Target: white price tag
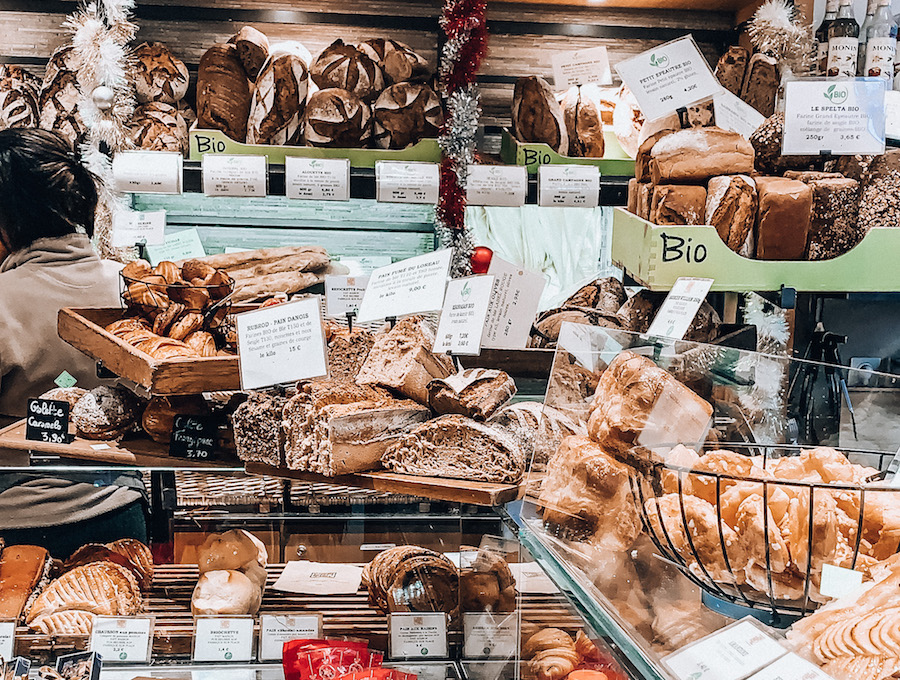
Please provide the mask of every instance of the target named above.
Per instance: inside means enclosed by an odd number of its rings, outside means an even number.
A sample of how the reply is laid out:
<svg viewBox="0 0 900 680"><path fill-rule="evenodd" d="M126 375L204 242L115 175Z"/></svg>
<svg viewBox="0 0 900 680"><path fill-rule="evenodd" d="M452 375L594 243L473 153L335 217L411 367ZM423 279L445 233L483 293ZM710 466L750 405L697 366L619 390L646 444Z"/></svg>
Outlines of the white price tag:
<svg viewBox="0 0 900 680"><path fill-rule="evenodd" d="M616 69L622 79L634 95L645 118L650 121L659 119L676 111L714 96L723 89L691 35L682 38L660 45L637 56L618 63Z"/></svg>
<svg viewBox="0 0 900 680"><path fill-rule="evenodd" d="M494 255L489 266L488 274L494 277L494 283L488 308L481 344L482 348L515 349L524 349L527 345L546 282L544 275L526 270Z"/></svg>
<svg viewBox="0 0 900 680"><path fill-rule="evenodd" d="M861 587L863 580L863 576L862 572L849 569L830 564L824 564L822 568L820 588L820 592L823 596L837 599L845 596L857 590Z"/></svg>
<svg viewBox="0 0 900 680"><path fill-rule="evenodd" d="M90 651L99 653L105 662L149 663L151 656L153 624L153 617L127 617L95 616L91 636Z"/></svg>
<svg viewBox="0 0 900 680"><path fill-rule="evenodd" d="M5 660L9 660L13 658L14 654L14 648L16 621L12 620L2 620L0 623L0 657Z"/></svg>
<svg viewBox="0 0 900 680"><path fill-rule="evenodd" d="M558 593L559 589L555 584L536 562L530 562L526 563L513 563L508 565L515 580L518 592L526 594L551 594Z"/></svg>
<svg viewBox="0 0 900 680"><path fill-rule="evenodd" d="M828 675L818 667L794 653L789 653L777 660L766 668L751 676L748 680L833 680L832 676Z"/></svg>
<svg viewBox="0 0 900 680"><path fill-rule="evenodd" d="M146 252L150 263L154 265L161 261L176 261L185 259L205 257L206 253L203 246L197 228L191 228L167 235L162 245L148 246Z"/></svg>
<svg viewBox="0 0 900 680"><path fill-rule="evenodd" d="M165 243L166 210L142 212L119 210L114 213L111 238L111 246L116 247L129 247L137 244L148 245L160 245Z"/></svg>
<svg viewBox="0 0 900 680"><path fill-rule="evenodd" d="M464 640L463 657L469 659L477 659L500 658L506 659L515 658L519 638L516 614L494 614L487 612L482 613L464 613L463 617L464 629Z"/></svg>
<svg viewBox="0 0 900 680"><path fill-rule="evenodd" d="M398 317L410 314L438 311L442 308L452 254L450 248L411 258L372 271L359 311L358 320L363 323L389 317Z"/></svg>
<svg viewBox="0 0 900 680"><path fill-rule="evenodd" d="M194 625L194 641L193 662L244 662L251 661L253 653L254 617L196 617Z"/></svg>
<svg viewBox="0 0 900 680"><path fill-rule="evenodd" d="M228 669L216 668L213 670L195 670L190 672L190 676L191 680L256 680L257 674L256 670L240 669ZM121 680L133 680L134 676L133 671L129 677ZM104 680L108 679L104 672Z"/></svg>
<svg viewBox="0 0 900 680"><path fill-rule="evenodd" d="M475 206L497 206L516 207L524 205L527 193L527 168L523 166L469 165L466 186L467 204Z"/></svg>
<svg viewBox="0 0 900 680"><path fill-rule="evenodd" d="M681 680L740 680L749 676L786 654L787 650L752 622L745 619L729 626L681 650L675 652L663 658L663 663Z"/></svg>
<svg viewBox="0 0 900 680"><path fill-rule="evenodd" d="M258 658L259 662L274 661L281 661L284 642L299 639L321 639L323 634L322 614L314 615L263 615L259 616L260 626L260 640Z"/></svg>
<svg viewBox="0 0 900 680"><path fill-rule="evenodd" d="M392 658L446 658L448 654L447 633L447 615L441 611L434 613L393 613L389 615L389 621L390 653Z"/></svg>
<svg viewBox="0 0 900 680"><path fill-rule="evenodd" d="M361 583L363 568L352 564L334 563L319 563L302 560L288 562L283 571L272 587L276 590L301 594L326 595L348 595L357 593Z"/></svg>
<svg viewBox="0 0 900 680"><path fill-rule="evenodd" d="M380 552L392 548L396 547L396 543L378 543L374 544L360 544L360 551L375 551Z"/></svg>
<svg viewBox="0 0 900 680"><path fill-rule="evenodd" d="M574 207L595 208L599 205L600 173L598 167L583 165L541 165L538 170L538 205L545 207Z"/></svg>
<svg viewBox="0 0 900 680"><path fill-rule="evenodd" d="M202 177L204 194L212 196L263 197L267 195L267 156L258 156L205 154L202 159Z"/></svg>
<svg viewBox="0 0 900 680"><path fill-rule="evenodd" d="M367 276L372 273L375 269L392 264L392 258L389 256L363 256L361 257L343 257L339 258L340 264L348 269L348 275L353 276Z"/></svg>
<svg viewBox="0 0 900 680"><path fill-rule="evenodd" d="M440 318L433 350L436 354L450 352L462 355L476 355L480 353L482 336L494 281L494 276L475 276L451 280L447 285L443 309Z"/></svg>
<svg viewBox="0 0 900 680"><path fill-rule="evenodd" d="M724 89L713 97L716 126L740 134L748 139L765 120L765 117L754 108L729 91Z"/></svg>
<svg viewBox="0 0 900 680"><path fill-rule="evenodd" d="M384 202L426 204L437 204L439 195L439 166L435 163L388 161L378 161L376 165L376 201Z"/></svg>
<svg viewBox="0 0 900 680"><path fill-rule="evenodd" d="M647 331L647 335L678 339L682 339L690 326L712 285L715 280L706 278L699 278L679 277L669 293Z"/></svg>
<svg viewBox="0 0 900 680"><path fill-rule="evenodd" d="M313 297L302 300L268 307L235 315L238 339L239 361L242 389L254 389L327 375L326 347L319 298Z"/></svg>
<svg viewBox="0 0 900 680"><path fill-rule="evenodd" d="M183 158L181 154L173 152L151 151L123 151L116 154L111 162L116 191L128 193L182 194Z"/></svg>
<svg viewBox="0 0 900 680"><path fill-rule="evenodd" d="M900 140L900 91L894 90L889 90L885 92L885 132L886 138L893 140Z"/></svg>
<svg viewBox="0 0 900 680"><path fill-rule="evenodd" d="M883 154L885 150L885 80L878 78L837 80L816 79L785 82L785 119L782 151L783 155L824 155Z"/></svg>
<svg viewBox="0 0 900 680"><path fill-rule="evenodd" d="M291 199L308 199L315 200L348 201L350 197L350 159L323 159L290 157L285 158L286 196Z"/></svg>
<svg viewBox="0 0 900 680"><path fill-rule="evenodd" d="M325 284L326 314L331 317L342 317L349 313L357 313L369 281L369 276L325 275Z"/></svg>
<svg viewBox="0 0 900 680"><path fill-rule="evenodd" d="M611 71L606 47L602 46L575 51L552 54L551 60L554 76L555 90L567 89L573 86L593 83L601 85L607 85L612 83Z"/></svg>

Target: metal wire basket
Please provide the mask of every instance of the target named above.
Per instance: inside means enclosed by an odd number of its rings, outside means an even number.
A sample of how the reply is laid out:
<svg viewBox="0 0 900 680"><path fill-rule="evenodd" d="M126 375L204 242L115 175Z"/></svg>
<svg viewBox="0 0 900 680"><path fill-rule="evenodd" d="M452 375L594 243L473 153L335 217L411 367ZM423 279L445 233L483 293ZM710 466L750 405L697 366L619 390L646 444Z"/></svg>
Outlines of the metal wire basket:
<svg viewBox="0 0 900 680"><path fill-rule="evenodd" d="M204 327L217 328L231 311L231 297L234 291L235 281L223 270L217 270L217 280L202 285L187 283L182 281L168 282L162 275L152 274L139 278L134 278L121 274L122 284L120 296L126 309L140 314L152 319L174 305L179 305L180 314L193 313L204 315Z"/></svg>

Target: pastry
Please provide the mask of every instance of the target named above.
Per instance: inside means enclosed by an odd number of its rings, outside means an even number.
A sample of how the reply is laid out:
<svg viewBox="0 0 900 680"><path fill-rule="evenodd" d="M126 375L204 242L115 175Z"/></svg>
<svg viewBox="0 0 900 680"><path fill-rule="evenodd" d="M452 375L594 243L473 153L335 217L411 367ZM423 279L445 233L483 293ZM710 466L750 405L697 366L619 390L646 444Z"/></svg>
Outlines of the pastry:
<svg viewBox="0 0 900 680"><path fill-rule="evenodd" d="M731 46L719 60L714 73L722 86L736 96L740 96L747 69L749 57L748 51L744 48L739 46Z"/></svg>
<svg viewBox="0 0 900 680"><path fill-rule="evenodd" d="M483 421L488 419L517 393L516 384L509 375L502 371L490 369L475 368L466 370L444 378L435 379L428 383L428 404L436 414L459 414Z"/></svg>
<svg viewBox="0 0 900 680"><path fill-rule="evenodd" d="M308 74L307 65L299 56L289 54L273 55L263 68L256 81L247 127L247 144L295 145L300 142L303 131L302 122L306 104L308 89Z"/></svg>
<svg viewBox="0 0 900 680"><path fill-rule="evenodd" d="M757 247L757 257L761 259L782 260L800 260L804 258L810 224L812 207L812 192L809 186L799 181L776 177L758 177L756 180L759 199L759 210L756 229Z"/></svg>
<svg viewBox="0 0 900 680"><path fill-rule="evenodd" d="M480 549L471 564L459 571L460 608L461 612L513 612L516 608L516 587L515 580L505 559L497 553L487 549Z"/></svg>
<svg viewBox="0 0 900 680"><path fill-rule="evenodd" d="M78 69L73 46L62 46L55 51L48 62L39 98L40 125L42 129L58 132L74 146L84 132L84 124L78 108L80 97L76 73Z"/></svg>
<svg viewBox="0 0 900 680"><path fill-rule="evenodd" d="M77 402L71 413L72 421L79 435L88 439L118 439L134 429L138 415L136 398L125 389L101 386L91 390Z"/></svg>
<svg viewBox="0 0 900 680"><path fill-rule="evenodd" d="M48 636L91 636L95 615L91 612L79 610L65 610L36 617L29 625L31 629Z"/></svg>
<svg viewBox="0 0 900 680"><path fill-rule="evenodd" d="M203 316L195 312L188 312L180 317L168 330L168 337L173 340L181 341L187 336L203 327Z"/></svg>
<svg viewBox="0 0 900 680"><path fill-rule="evenodd" d="M338 88L349 92L363 101L371 101L384 89L384 78L380 67L363 52L351 45L344 44L339 38L322 52L309 69L313 81L320 89Z"/></svg>
<svg viewBox="0 0 900 680"><path fill-rule="evenodd" d="M136 347L156 360L163 361L172 359L197 358L199 355L191 348L179 340L169 337L155 337ZM170 329L170 334L174 332Z"/></svg>
<svg viewBox="0 0 900 680"><path fill-rule="evenodd" d="M63 401L69 404L70 412L75 405L87 392L85 389L76 387L61 388L59 387L50 390L42 394L39 398L48 400Z"/></svg>
<svg viewBox="0 0 900 680"><path fill-rule="evenodd" d="M130 133L131 140L137 148L144 150L159 151L168 151L184 154L188 149L188 131L187 124L175 107L165 103L151 102L137 107L133 115Z"/></svg>
<svg viewBox="0 0 900 680"><path fill-rule="evenodd" d="M282 465L284 446L284 434L281 426L282 414L287 399L279 396L270 396L260 392L251 392L247 400L236 409L232 417L236 447L239 458L244 461L259 462L274 466Z"/></svg>
<svg viewBox="0 0 900 680"><path fill-rule="evenodd" d="M63 574L75 568L94 563L111 562L128 570L133 575L142 591L149 588L152 571L148 577L137 565L132 563L129 558L107 546L93 543L89 543L76 550L64 563L62 567Z"/></svg>
<svg viewBox="0 0 900 680"><path fill-rule="evenodd" d="M440 99L427 85L401 82L384 90L378 97L372 108L374 123L374 133L373 138L376 146L387 149L403 149L416 143L422 139L437 136L443 121Z"/></svg>
<svg viewBox="0 0 900 680"><path fill-rule="evenodd" d="M569 140L563 112L546 81L536 76L518 78L515 85L512 108L512 125L514 135L522 142L544 143L558 153L564 155L568 152Z"/></svg>
<svg viewBox="0 0 900 680"><path fill-rule="evenodd" d="M269 41L263 33L251 26L243 26L234 37L234 43L240 60L249 79L255 82L269 56Z"/></svg>
<svg viewBox="0 0 900 680"><path fill-rule="evenodd" d="M709 180L706 207L706 222L716 228L717 232L724 243L733 251L744 254L748 238L752 236L758 207L758 199L755 181L748 175L716 176ZM746 253L751 256L755 253Z"/></svg>
<svg viewBox="0 0 900 680"><path fill-rule="evenodd" d="M105 616L133 616L141 610L142 600L137 581L130 570L110 562L94 562L71 570L50 583L33 602L26 614L26 623L30 624L40 616L73 609L78 609Z"/></svg>
<svg viewBox="0 0 900 680"><path fill-rule="evenodd" d="M197 126L202 129L219 129L232 139L239 142L245 141L247 134L247 126L252 100L248 79L235 46L231 44L217 44L205 52L200 61L197 84Z"/></svg>
<svg viewBox="0 0 900 680"><path fill-rule="evenodd" d="M755 53L750 59L747 67L747 71L741 91L740 98L764 116L769 118L774 112L777 93L780 82L780 77L777 60L772 56L761 53Z"/></svg>
<svg viewBox="0 0 900 680"><path fill-rule="evenodd" d="M314 146L352 148L364 148L370 141L372 128L371 111L368 105L354 94L344 89L326 88L314 93L308 100L304 135L308 144Z"/></svg>
<svg viewBox="0 0 900 680"><path fill-rule="evenodd" d="M47 550L41 547L28 545L15 545L13 546L3 546L0 552L0 618L17 621L28 608L31 602L48 583L52 564L52 560Z"/></svg>
<svg viewBox="0 0 900 680"><path fill-rule="evenodd" d="M605 142L603 134L603 105L600 87L589 84L570 88L563 97L561 103L569 141L568 155L574 157L587 157L602 158L605 150Z"/></svg>
<svg viewBox="0 0 900 680"><path fill-rule="evenodd" d="M650 164L651 175L655 185L670 182L677 183L704 182L713 176L727 174L748 174L753 171L754 153L752 145L739 134L717 128L699 128L673 132L659 140L652 148Z"/></svg>
<svg viewBox="0 0 900 680"><path fill-rule="evenodd" d="M564 680L575 668L581 659L570 636L561 630L553 628L546 628L531 636L524 644L522 648L522 657L527 660L527 670L537 680Z"/></svg>
<svg viewBox="0 0 900 680"><path fill-rule="evenodd" d="M679 185L656 185L653 190L650 212L650 221L660 225L700 225L705 224L705 209L707 197L706 187L701 186Z"/></svg>
<svg viewBox="0 0 900 680"><path fill-rule="evenodd" d="M191 611L194 616L207 615L216 616L257 614L262 599L258 587L242 572L230 570L213 570L202 574L191 596Z"/></svg>
<svg viewBox="0 0 900 680"><path fill-rule="evenodd" d="M139 580L149 584L152 579L155 569L152 554L149 548L141 542L132 538L122 538L107 544L107 547L125 557L139 570L140 574Z"/></svg>
<svg viewBox="0 0 900 680"><path fill-rule="evenodd" d="M187 92L189 83L189 73L185 64L174 56L164 44L157 42L145 42L133 49L132 56L134 66L133 73L136 99L141 104L155 102L173 105L184 98Z"/></svg>

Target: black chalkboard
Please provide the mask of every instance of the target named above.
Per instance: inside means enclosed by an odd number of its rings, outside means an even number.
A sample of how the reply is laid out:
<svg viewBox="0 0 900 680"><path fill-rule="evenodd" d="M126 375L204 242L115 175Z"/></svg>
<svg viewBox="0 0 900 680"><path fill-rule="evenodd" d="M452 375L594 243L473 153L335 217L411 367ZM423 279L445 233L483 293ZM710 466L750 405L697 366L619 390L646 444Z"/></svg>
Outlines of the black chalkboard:
<svg viewBox="0 0 900 680"><path fill-rule="evenodd" d="M214 460L218 457L216 448L217 436L217 425L215 419L207 417L180 415L175 415L174 425L170 441L170 447L169 452L171 457L201 460Z"/></svg>
<svg viewBox="0 0 900 680"><path fill-rule="evenodd" d="M26 440L46 443L63 444L68 444L72 439L68 431L70 406L68 402L55 400L41 399L29 399L27 403Z"/></svg>

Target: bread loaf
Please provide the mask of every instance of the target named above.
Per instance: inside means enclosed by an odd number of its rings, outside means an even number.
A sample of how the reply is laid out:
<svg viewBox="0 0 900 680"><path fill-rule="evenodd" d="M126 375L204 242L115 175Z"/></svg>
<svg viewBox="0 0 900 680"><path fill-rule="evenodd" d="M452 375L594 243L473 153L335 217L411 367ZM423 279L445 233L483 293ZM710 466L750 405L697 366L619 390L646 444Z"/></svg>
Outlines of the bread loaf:
<svg viewBox="0 0 900 680"><path fill-rule="evenodd" d="M508 402L517 392L515 383L509 375L502 371L490 369L475 368L466 370L444 378L432 380L428 385L428 405L438 414L460 414L481 421L489 419L495 411Z"/></svg>
<svg viewBox="0 0 900 680"><path fill-rule="evenodd" d="M561 102L569 141L568 155L574 157L586 157L603 158L605 147L602 116L603 106L600 87L590 84L570 88L565 94Z"/></svg>
<svg viewBox="0 0 900 680"><path fill-rule="evenodd" d="M374 343L374 335L365 329L355 328L352 331L332 323L326 323L326 332L328 355L329 377L334 380L354 382Z"/></svg>
<svg viewBox="0 0 900 680"><path fill-rule="evenodd" d="M638 216L645 220L649 220L650 216L652 200L653 186L649 181L645 183L641 183L638 188Z"/></svg>
<svg viewBox="0 0 900 680"><path fill-rule="evenodd" d="M245 461L260 462L275 466L282 465L284 446L284 435L281 425L283 408L287 401L284 397L272 396L252 391L247 400L237 408L232 417L238 456Z"/></svg>
<svg viewBox="0 0 900 680"><path fill-rule="evenodd" d="M295 145L300 142L303 131L302 119L305 109L308 90L308 75L307 66L301 58L291 53L274 57L263 67L257 78L247 125L247 144Z"/></svg>
<svg viewBox="0 0 900 680"><path fill-rule="evenodd" d="M249 83L236 47L231 44L217 44L212 47L201 57L198 74L197 88L198 126L203 129L219 129L235 141L244 142L247 136L247 125L252 99Z"/></svg>
<svg viewBox="0 0 900 680"><path fill-rule="evenodd" d="M640 197L640 181L636 178L631 178L628 183L627 196L627 210L633 214L637 215Z"/></svg>
<svg viewBox="0 0 900 680"><path fill-rule="evenodd" d="M533 330L532 347L538 347L555 348L564 322L605 327L617 329L622 328L622 320L614 313L604 312L596 309L581 307L564 307L547 310L538 315Z"/></svg>
<svg viewBox="0 0 900 680"><path fill-rule="evenodd" d="M146 150L175 152L185 154L188 150L189 139L187 125L182 116L174 106L164 103L152 102L136 107L132 120L130 135L133 142L137 148Z"/></svg>
<svg viewBox="0 0 900 680"><path fill-rule="evenodd" d="M40 119L38 99L40 95L31 84L11 77L3 77L0 81L0 129L17 128L30 128L37 127Z"/></svg>
<svg viewBox="0 0 900 680"><path fill-rule="evenodd" d="M351 148L364 148L370 141L372 128L370 107L353 93L337 88L327 88L314 93L309 99L306 112L305 137L307 143L313 146Z"/></svg>
<svg viewBox="0 0 900 680"><path fill-rule="evenodd" d="M57 132L74 145L81 137L84 127L78 107L80 95L78 87L76 73L78 66L73 46L57 48L48 62L39 98L40 116L40 128Z"/></svg>
<svg viewBox="0 0 900 680"><path fill-rule="evenodd" d="M740 96L744 101L766 117L772 116L775 111L775 105L780 79L777 60L773 57L762 53L756 53L750 58Z"/></svg>
<svg viewBox="0 0 900 680"><path fill-rule="evenodd" d="M367 589L370 606L385 614L391 612L444 612L453 619L459 612L459 589L457 568L446 555L419 546L397 546L380 552L364 569L362 575L362 585Z"/></svg>
<svg viewBox="0 0 900 680"><path fill-rule="evenodd" d="M43 83L42 79L20 66L12 64L0 64L0 79L6 78L10 78L27 86L39 94Z"/></svg>
<svg viewBox="0 0 900 680"><path fill-rule="evenodd" d="M610 276L598 279L582 287L565 301L564 306L569 307L577 307L592 308L605 313L615 314L621 306L627 299L627 294L622 283L618 278Z"/></svg>
<svg viewBox="0 0 900 680"><path fill-rule="evenodd" d="M631 296L628 300L618 311L618 316L621 320L624 329L636 333L646 333L666 297L664 293L651 291L643 289ZM718 335L721 320L717 312L708 302L704 300L692 321L684 337L687 341L707 343L712 342Z"/></svg>
<svg viewBox="0 0 900 680"><path fill-rule="evenodd" d="M515 85L512 107L512 125L514 135L522 142L545 143L557 152L564 155L568 152L569 140L564 115L547 82L535 75L518 79Z"/></svg>
<svg viewBox="0 0 900 680"><path fill-rule="evenodd" d="M635 175L638 180L645 183L651 181L650 165L652 154L652 149L659 140L675 131L673 130L665 129L654 133L643 140L639 146L635 159Z"/></svg>
<svg viewBox="0 0 900 680"><path fill-rule="evenodd" d="M713 176L727 174L747 174L753 171L754 153L752 145L739 134L717 128L700 128L673 132L659 140L653 147L651 153L651 174L654 184L704 182Z"/></svg>
<svg viewBox="0 0 900 680"><path fill-rule="evenodd" d="M900 226L900 149L890 149L882 156L877 157L869 163L865 170L860 169L859 175L863 191L860 203L859 222L865 229Z"/></svg>
<svg viewBox="0 0 900 680"><path fill-rule="evenodd" d="M706 222L715 227L719 235L727 246L735 252L741 253L755 225L758 202L755 181L746 175L712 177L709 182L706 209Z"/></svg>
<svg viewBox="0 0 900 680"><path fill-rule="evenodd" d="M317 86L322 89L337 88L348 91L364 101L372 101L384 88L384 78L381 69L368 55L351 45L344 44L339 38L323 51L310 68L311 77Z"/></svg>
<svg viewBox="0 0 900 680"><path fill-rule="evenodd" d="M756 180L759 199L759 209L756 232L757 238L757 257L761 259L778 260L803 260L806 248L812 209L812 192L809 186L799 181L776 177L758 177Z"/></svg>
<svg viewBox="0 0 900 680"><path fill-rule="evenodd" d="M251 26L243 26L234 37L234 44L237 50L239 58L249 79L255 82L269 56L269 42L265 34Z"/></svg>
<svg viewBox="0 0 900 680"><path fill-rule="evenodd" d="M426 82L431 74L431 70L426 59L410 48L407 44L393 40L378 39L364 41L357 48L371 58L383 70L385 84L389 85L404 82Z"/></svg>
<svg viewBox="0 0 900 680"><path fill-rule="evenodd" d="M715 75L723 87L735 95L740 96L747 69L749 57L748 51L744 48L739 46L731 46L719 60L715 70Z"/></svg>
<svg viewBox="0 0 900 680"><path fill-rule="evenodd" d="M622 85L617 96L617 102L613 114L613 124L614 132L622 148L629 157L635 158L641 141L641 131L644 126L645 120L636 99L627 86Z"/></svg>
<svg viewBox="0 0 900 680"><path fill-rule="evenodd" d="M749 137L755 153L755 169L762 174L780 174L789 169L803 170L813 166L821 167L822 159L817 156L806 156L782 155L782 150L784 131L784 113L778 113L770 117Z"/></svg>
<svg viewBox="0 0 900 680"><path fill-rule="evenodd" d="M551 406L538 402L530 402L526 401L504 406L490 419L490 424L503 429L510 433L522 450L526 462L531 460L531 465L543 466L556 451L563 438L570 435L586 435L586 428L565 413Z"/></svg>
<svg viewBox="0 0 900 680"><path fill-rule="evenodd" d="M135 48L133 54L134 64L134 79L136 99L140 103L159 102L173 105L185 97L189 84L189 73L185 64L174 56L164 44L159 42L145 42Z"/></svg>
<svg viewBox="0 0 900 680"><path fill-rule="evenodd" d="M654 188L651 203L650 221L660 225L700 225L705 224L705 208L707 195L706 188L702 186L672 185L659 185Z"/></svg>
<svg viewBox="0 0 900 680"><path fill-rule="evenodd" d="M201 575L191 597L191 613L196 616L207 615L216 616L257 614L262 599L258 588L243 572L231 570L217 570L207 572Z"/></svg>
<svg viewBox="0 0 900 680"><path fill-rule="evenodd" d="M181 115L189 129L197 122L197 114L185 100L181 100L176 103L175 107Z"/></svg>
<svg viewBox="0 0 900 680"><path fill-rule="evenodd" d="M806 181L812 192L812 208L806 255L807 259L814 260L830 259L847 252L860 242L865 235L867 227L858 223L859 207L859 183L849 178L817 178Z"/></svg>
<svg viewBox="0 0 900 680"><path fill-rule="evenodd" d="M173 396L168 397L156 396L151 399L143 413L141 421L143 429L153 441L165 445L169 445L174 426L175 416L180 415L199 416L208 414L208 409L204 400L201 395Z"/></svg>
<svg viewBox="0 0 900 680"><path fill-rule="evenodd" d="M373 106L374 130L374 140L377 147L389 149L402 149L414 144L424 138L437 136L443 119L440 101L436 94L426 85L402 82L384 89Z"/></svg>
<svg viewBox="0 0 900 680"><path fill-rule="evenodd" d="M117 439L134 430L139 412L137 398L125 388L101 386L93 389L77 402L71 413L73 423L79 435L88 439L107 440Z"/></svg>

